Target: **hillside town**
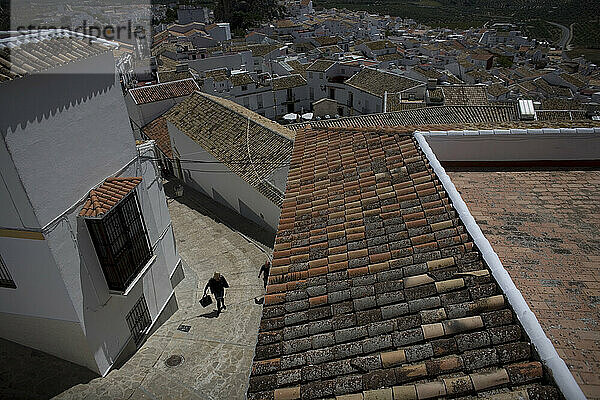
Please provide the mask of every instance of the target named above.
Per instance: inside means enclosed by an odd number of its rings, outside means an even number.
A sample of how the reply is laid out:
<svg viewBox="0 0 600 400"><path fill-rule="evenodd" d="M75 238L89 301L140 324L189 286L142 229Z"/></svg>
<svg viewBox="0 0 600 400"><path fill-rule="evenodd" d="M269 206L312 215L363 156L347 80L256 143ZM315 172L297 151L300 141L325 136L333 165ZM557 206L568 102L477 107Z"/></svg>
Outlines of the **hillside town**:
<svg viewBox="0 0 600 400"><path fill-rule="evenodd" d="M512 24L498 23L483 29L455 30L429 27L408 19L335 9L315 11L311 1L287 1L288 18L267 23L247 33L244 38L232 38L227 23L210 23L206 9L192 21L190 9L179 9L182 18L178 23L156 26L148 71L136 71L127 84L131 87L193 78L202 92L231 100L267 118L284 123L335 118L365 114L398 111L437 106L489 106L513 104L522 99L533 101L536 120L593 118L598 116L600 77L598 67L582 58L567 59L562 48L525 36ZM153 6L153 13L159 13L162 6Z"/></svg>
<svg viewBox="0 0 600 400"><path fill-rule="evenodd" d="M101 5L85 1L78 5L21 4L22 27L0 32L0 198L4 207L0 219L0 399L387 400L460 399L529 400L600 400L600 120L600 67L582 57L568 57L572 30L553 43L527 36L518 24L491 21L481 28L456 29L432 27L411 19L343 9L315 9L311 0L279 0L282 17L242 31L210 8L192 4Z"/></svg>

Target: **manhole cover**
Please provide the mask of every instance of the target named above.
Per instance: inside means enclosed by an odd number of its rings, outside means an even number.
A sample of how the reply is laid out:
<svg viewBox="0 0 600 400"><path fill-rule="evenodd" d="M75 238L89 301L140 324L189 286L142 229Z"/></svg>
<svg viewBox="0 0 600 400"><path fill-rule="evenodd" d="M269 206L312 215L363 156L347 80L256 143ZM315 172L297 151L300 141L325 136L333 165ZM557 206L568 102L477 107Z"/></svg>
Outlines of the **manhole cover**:
<svg viewBox="0 0 600 400"><path fill-rule="evenodd" d="M179 355L172 355L165 360L165 365L169 367L174 367L180 365L184 360L183 356Z"/></svg>

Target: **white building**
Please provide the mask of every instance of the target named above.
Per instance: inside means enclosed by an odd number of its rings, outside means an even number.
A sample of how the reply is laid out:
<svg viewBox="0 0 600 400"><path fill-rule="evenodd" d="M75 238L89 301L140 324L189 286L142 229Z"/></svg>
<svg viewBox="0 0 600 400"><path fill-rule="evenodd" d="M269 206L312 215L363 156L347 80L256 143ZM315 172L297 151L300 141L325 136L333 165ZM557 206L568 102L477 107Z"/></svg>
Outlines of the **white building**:
<svg viewBox="0 0 600 400"><path fill-rule="evenodd" d="M273 232L277 230L281 206L286 186L287 171L293 145L293 133L280 125L261 116L229 100L202 93L196 92L165 114L166 126L170 138L173 157L175 161L175 174L192 187L254 222Z"/></svg>
<svg viewBox="0 0 600 400"><path fill-rule="evenodd" d="M274 98L275 118L280 118L284 115L290 113L304 113L310 110L307 81L299 74L294 74L271 79L272 91Z"/></svg>
<svg viewBox="0 0 600 400"><path fill-rule="evenodd" d="M26 67L3 59L2 63L12 68L3 70L4 80L0 85L0 107L3 111L0 127L0 174L4 184L0 188L1 209L0 214L0 337L37 349L86 367L102 375L106 374L119 358L125 357L137 348L157 323L176 309L174 287L182 276L164 193L155 162L153 141L136 147L128 119L110 42L95 42L66 33L54 37L49 34L32 41L30 37L11 38L1 43L0 48L10 44L12 54L19 54L29 60Z"/></svg>
<svg viewBox="0 0 600 400"><path fill-rule="evenodd" d="M140 138L139 133L140 129L148 123L164 113L176 104L184 100L184 98L199 89L193 77L181 80L149 85L129 90L125 97L125 102L133 130L136 138Z"/></svg>
<svg viewBox="0 0 600 400"><path fill-rule="evenodd" d="M186 24L192 22L209 23L210 19L210 10L205 7L199 7L193 6L179 5L177 9L177 18L179 24Z"/></svg>
<svg viewBox="0 0 600 400"><path fill-rule="evenodd" d="M231 36L230 25L229 23L215 23L217 24L212 24L205 27L206 32L214 39L220 42L231 40Z"/></svg>

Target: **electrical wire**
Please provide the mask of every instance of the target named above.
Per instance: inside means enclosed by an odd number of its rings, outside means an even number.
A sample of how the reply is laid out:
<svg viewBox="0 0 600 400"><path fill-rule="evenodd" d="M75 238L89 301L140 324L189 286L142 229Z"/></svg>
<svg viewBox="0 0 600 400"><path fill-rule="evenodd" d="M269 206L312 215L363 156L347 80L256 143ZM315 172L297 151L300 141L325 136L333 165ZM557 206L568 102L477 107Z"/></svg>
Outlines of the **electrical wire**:
<svg viewBox="0 0 600 400"><path fill-rule="evenodd" d="M249 162L248 160L235 160L213 161L185 159L177 158L181 162L195 163L202 164L240 164L247 165ZM250 163L254 165L268 165L285 166L291 163L288 161L281 162L261 161L255 161L251 160ZM154 157L141 156L141 158L145 160L156 161L162 161L162 159ZM176 162L176 158L164 157L171 162Z"/></svg>

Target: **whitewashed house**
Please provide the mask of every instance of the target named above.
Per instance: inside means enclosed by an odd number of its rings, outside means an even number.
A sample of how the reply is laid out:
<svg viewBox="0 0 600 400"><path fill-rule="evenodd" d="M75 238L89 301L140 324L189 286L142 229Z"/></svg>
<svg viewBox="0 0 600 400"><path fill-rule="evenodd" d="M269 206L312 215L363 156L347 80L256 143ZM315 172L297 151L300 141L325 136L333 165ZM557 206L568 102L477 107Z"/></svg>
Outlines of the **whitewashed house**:
<svg viewBox="0 0 600 400"><path fill-rule="evenodd" d="M153 141L136 146L128 119L110 42L97 41L71 33L48 33L41 36L12 38L1 42L0 47L10 46L14 59L3 58L8 54L1 50L3 80L0 84L0 107L3 113L0 125L0 174L4 183L0 188L1 209L0 217L0 337L34 348L83 366L101 375L106 374L117 361L134 351L157 324L177 309L174 288L182 276L163 188L158 176ZM27 66L17 62L27 58Z"/></svg>
<svg viewBox="0 0 600 400"><path fill-rule="evenodd" d="M306 74L309 93L309 100L311 103L321 99L327 97L327 85L328 81L335 73L335 68L333 68L336 63L335 61L327 60L317 60L308 66Z"/></svg>
<svg viewBox="0 0 600 400"><path fill-rule="evenodd" d="M284 115L290 113L302 113L310 111L310 102L309 102L307 81L299 74L295 74L271 79L272 92L274 97L275 118L280 118Z"/></svg>
<svg viewBox="0 0 600 400"><path fill-rule="evenodd" d="M397 46L390 41L386 40L379 40L377 41L371 41L362 43L356 46L356 50L360 50L364 55L370 58L374 59L379 56L396 53L397 51Z"/></svg>
<svg viewBox="0 0 600 400"><path fill-rule="evenodd" d="M272 119L276 118L274 104L275 98L270 83L266 81L261 81L257 79L248 72L242 72L238 73L233 73L228 79L233 83L228 96L221 95L221 97L228 98L245 107L263 116Z"/></svg>
<svg viewBox="0 0 600 400"><path fill-rule="evenodd" d="M344 82L352 96L351 105L348 101L349 106L363 114L383 112L386 108L386 102L387 96L393 94L400 99L412 101L417 100L422 100L425 94L426 84L413 79L386 71L378 70L371 68L364 68Z"/></svg>
<svg viewBox="0 0 600 400"><path fill-rule="evenodd" d="M293 133L280 125L261 116L229 100L202 93L196 92L164 115L175 165L175 174L187 184L233 210L248 219L273 232L277 229L281 205L283 201L286 186L288 166L293 145Z"/></svg>
<svg viewBox="0 0 600 400"><path fill-rule="evenodd" d="M214 23L216 24L207 25L205 28L206 32L214 39L220 42L231 40L231 36L230 25L229 23Z"/></svg>
<svg viewBox="0 0 600 400"><path fill-rule="evenodd" d="M190 94L199 89L193 77L181 80L149 85L129 90L125 98L125 103L136 138L140 138L139 132L142 127L164 113L173 106L181 101Z"/></svg>

